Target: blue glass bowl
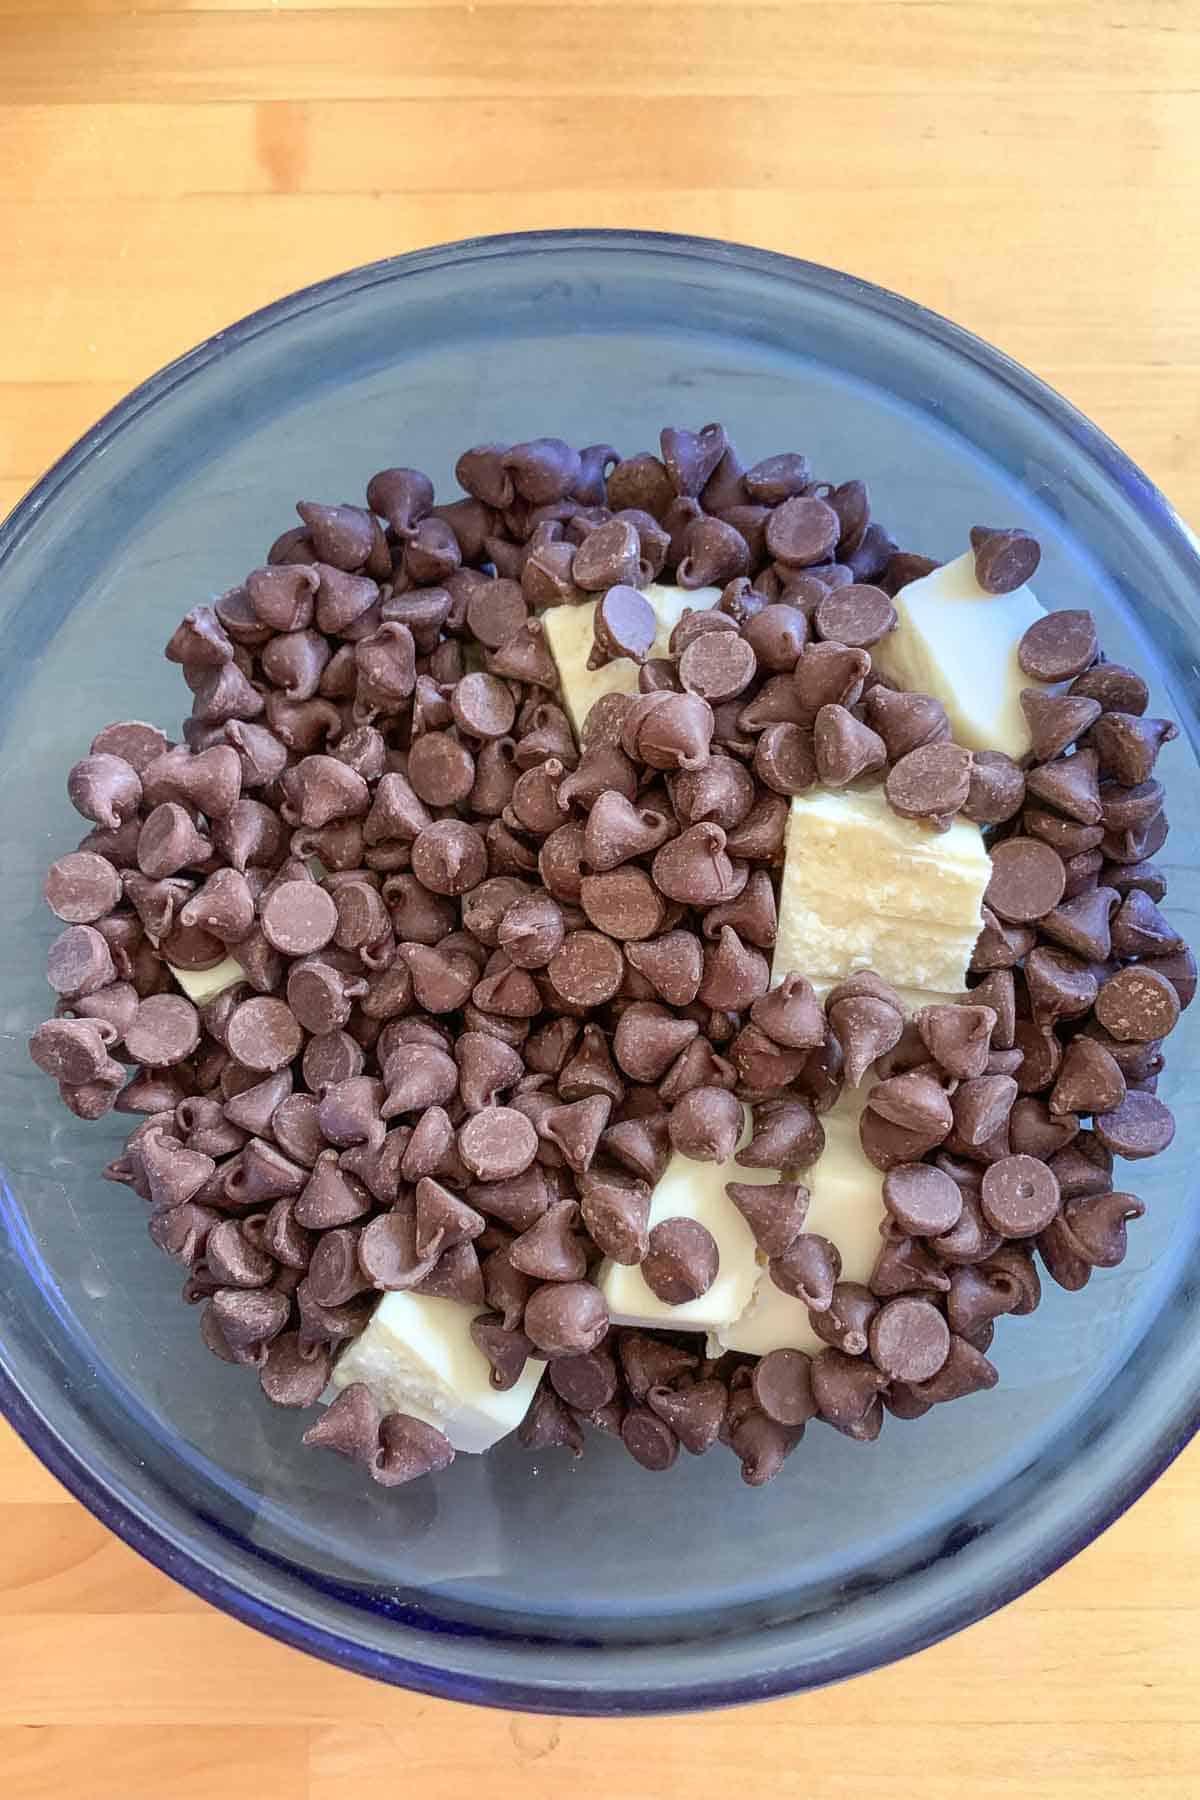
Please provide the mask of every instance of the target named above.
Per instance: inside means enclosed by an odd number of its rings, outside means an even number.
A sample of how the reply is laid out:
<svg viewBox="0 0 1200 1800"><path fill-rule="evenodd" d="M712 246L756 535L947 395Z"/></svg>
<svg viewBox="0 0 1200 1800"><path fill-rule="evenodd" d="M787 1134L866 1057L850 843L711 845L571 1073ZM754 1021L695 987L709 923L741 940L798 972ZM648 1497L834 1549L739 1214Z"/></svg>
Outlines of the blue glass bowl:
<svg viewBox="0 0 1200 1800"><path fill-rule="evenodd" d="M0 1405L34 1450L90 1509L161 1568L243 1620L345 1667L445 1696L553 1712L645 1712L746 1701L846 1677L916 1650L997 1608L1073 1555L1141 1493L1196 1429L1200 1334L1194 1291L1199 1006L1183 1017L1163 1091L1180 1119L1173 1151L1129 1175L1149 1206L1124 1267L997 1330L1001 1387L859 1445L817 1426L771 1487L747 1491L719 1453L654 1478L601 1438L578 1464L560 1452L532 1457L513 1444L398 1492L375 1489L337 1459L300 1451L301 1418L268 1407L252 1378L208 1356L134 1198L98 1179L121 1124L80 1125L26 1060L25 1035L48 1008L40 967L52 925L38 898L43 866L81 834L63 795L63 773L104 721L129 716L176 722L185 693L158 651L181 612L236 581L289 519L297 497L357 498L377 466L413 461L445 486L462 445L553 432L637 449L653 444L660 424L724 420L748 460L796 445L832 480L861 475L901 543L941 557L958 551L972 522L1025 523L1045 544L1038 589L1051 604L1094 608L1109 652L1144 667L1186 732L1165 756L1174 827L1166 852L1173 916L1193 937L1196 876L1196 545L1152 484L1066 403L986 345L899 298L828 270L735 246L667 236L574 232L479 240L378 264L297 294L222 333L135 391L50 472L0 531L0 768Z"/></svg>

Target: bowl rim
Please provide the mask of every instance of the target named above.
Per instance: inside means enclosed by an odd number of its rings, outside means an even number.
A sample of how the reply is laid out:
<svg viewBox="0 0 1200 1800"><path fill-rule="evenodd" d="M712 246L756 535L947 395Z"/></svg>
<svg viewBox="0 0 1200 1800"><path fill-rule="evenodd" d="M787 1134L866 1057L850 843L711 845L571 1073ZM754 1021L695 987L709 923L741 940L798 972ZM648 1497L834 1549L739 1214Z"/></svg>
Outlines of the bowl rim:
<svg viewBox="0 0 1200 1800"><path fill-rule="evenodd" d="M1200 1392L1179 1412L1172 1427L1123 1468L1035 1554L1012 1557L1005 1580L932 1607L917 1623L898 1623L868 1642L823 1661L819 1670L794 1662L761 1674L645 1688L471 1675L376 1649L292 1613L218 1570L145 1518L114 1486L88 1467L54 1425L31 1403L0 1359L0 1412L43 1464L100 1522L169 1577L246 1625L341 1668L441 1698L514 1709L572 1715L642 1715L728 1706L808 1691L905 1658L984 1618L1038 1584L1098 1537L1166 1470L1200 1428ZM380 259L293 291L218 331L138 384L53 463L0 525L0 573L57 494L104 448L181 385L278 326L366 290L451 264L461 266L518 253L563 256L577 252L654 253L767 276L842 298L935 341L942 350L975 366L1053 424L1109 479L1121 487L1159 544L1200 591L1200 544L1160 490L1111 439L1059 393L1004 353L930 309L859 277L785 254L700 236L641 230L566 228L473 237Z"/></svg>

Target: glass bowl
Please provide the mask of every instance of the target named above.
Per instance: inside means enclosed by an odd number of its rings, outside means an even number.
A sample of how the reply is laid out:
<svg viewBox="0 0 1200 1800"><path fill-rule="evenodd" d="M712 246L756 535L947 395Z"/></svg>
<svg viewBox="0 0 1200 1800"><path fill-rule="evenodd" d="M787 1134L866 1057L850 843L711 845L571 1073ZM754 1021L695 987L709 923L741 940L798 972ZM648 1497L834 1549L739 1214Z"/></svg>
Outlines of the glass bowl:
<svg viewBox="0 0 1200 1800"><path fill-rule="evenodd" d="M955 555L971 523L1024 523L1045 545L1037 587L1049 604L1093 608L1110 654L1143 666L1185 733L1164 755L1174 826L1165 854L1173 919L1194 939L1196 866L1197 547L1160 494L1100 433L1031 376L962 331L892 295L832 271L736 246L653 234L565 233L478 240L381 263L299 293L223 332L137 389L53 468L1 529L0 787L0 1405L34 1450L91 1510L162 1569L243 1620L347 1668L449 1697L552 1712L647 1712L748 1701L846 1677L914 1651L1003 1605L1085 1545L1145 1488L1197 1428L1200 1321L1194 1301L1199 1007L1183 1016L1163 1090L1180 1121L1173 1151L1129 1175L1149 1206L1125 1264L1071 1297L1052 1286L1033 1318L998 1322L999 1389L886 1431L866 1448L815 1425L776 1483L751 1492L727 1455L682 1460L666 1478L648 1475L611 1441L594 1438L583 1461L508 1445L406 1489L381 1491L336 1458L300 1450L304 1417L270 1408L251 1377L207 1355L171 1268L148 1241L141 1203L98 1177L122 1132L118 1119L80 1125L28 1061L24 1039L49 1006L40 970L53 925L39 899L43 867L81 834L64 794L64 770L108 719L135 716L176 724L186 696L159 650L181 613L241 578L305 497L358 498L376 467L416 462L445 487L462 445L555 432L577 441L653 446L660 424L723 420L748 460L794 445L828 478L866 477L880 515L907 548Z"/></svg>

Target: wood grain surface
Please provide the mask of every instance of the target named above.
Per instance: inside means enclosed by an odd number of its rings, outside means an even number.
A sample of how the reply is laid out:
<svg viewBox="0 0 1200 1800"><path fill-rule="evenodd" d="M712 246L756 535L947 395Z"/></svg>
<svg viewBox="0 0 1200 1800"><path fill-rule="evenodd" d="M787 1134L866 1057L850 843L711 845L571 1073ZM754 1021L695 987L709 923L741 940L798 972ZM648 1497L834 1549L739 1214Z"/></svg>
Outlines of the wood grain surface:
<svg viewBox="0 0 1200 1800"><path fill-rule="evenodd" d="M684 229L790 251L880 281L958 319L1039 372L1113 435L1193 520L1200 520L1200 299L1194 256L1200 205L1200 3L1180 0L793 0L791 4L645 4L638 0L335 5L228 0L0 0L0 515L91 420L155 367L230 320L300 284L392 252L491 230L584 225ZM1100 1543L1012 1608L906 1664L817 1696L702 1719L607 1723L529 1718L451 1707L336 1674L217 1615L119 1545L0 1429L0 1783L6 1800L235 1800L282 1792L297 1800L378 1788L438 1800L486 1792L489 1800L715 1800L732 1792L858 1800L879 1789L893 1800L1192 1800L1200 1788L1200 1450L1192 1450Z"/></svg>

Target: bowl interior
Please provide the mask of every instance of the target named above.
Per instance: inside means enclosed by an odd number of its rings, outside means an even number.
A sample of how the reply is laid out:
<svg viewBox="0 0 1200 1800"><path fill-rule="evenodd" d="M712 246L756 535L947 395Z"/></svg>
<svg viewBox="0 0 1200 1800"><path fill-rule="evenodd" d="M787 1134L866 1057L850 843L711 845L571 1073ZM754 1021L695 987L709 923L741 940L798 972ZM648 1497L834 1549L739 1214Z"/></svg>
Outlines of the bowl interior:
<svg viewBox="0 0 1200 1800"><path fill-rule="evenodd" d="M654 445L659 424L723 420L748 460L794 445L831 481L864 476L879 514L904 546L949 557L975 522L1026 524L1045 547L1036 589L1049 605L1092 607L1109 656L1137 663L1186 734L1163 755L1173 829L1164 853L1171 918L1192 937L1196 870L1193 560L1158 495L1046 391L940 323L855 282L766 257L677 241L576 237L463 246L349 276L248 322L141 390L0 535L0 741L0 1364L24 1397L23 1426L116 1525L221 1602L356 1666L457 1693L565 1708L745 1697L871 1665L997 1603L1098 1528L1187 1426L1197 1356L1184 1283L1193 1248L1199 1007L1175 1033L1163 1094L1179 1116L1174 1149L1125 1177L1148 1204L1125 1265L1070 1297L1052 1286L1033 1318L999 1321L999 1389L886 1431L872 1448L814 1426L775 1484L751 1493L719 1453L652 1478L606 1440L592 1439L583 1462L506 1447L399 1492L373 1489L337 1459L300 1451L303 1418L268 1407L252 1378L204 1352L174 1270L149 1243L141 1201L98 1178L123 1134L119 1121L79 1124L26 1059L25 1036L50 1009L40 969L53 924L39 900L43 867L82 834L63 792L64 771L107 720L136 716L176 728L188 695L160 649L181 612L239 580L305 498L360 500L369 474L390 462L424 466L447 493L456 452L469 443L553 433L634 450Z"/></svg>

